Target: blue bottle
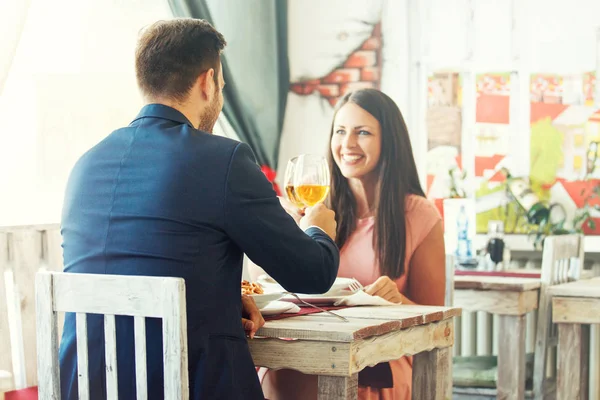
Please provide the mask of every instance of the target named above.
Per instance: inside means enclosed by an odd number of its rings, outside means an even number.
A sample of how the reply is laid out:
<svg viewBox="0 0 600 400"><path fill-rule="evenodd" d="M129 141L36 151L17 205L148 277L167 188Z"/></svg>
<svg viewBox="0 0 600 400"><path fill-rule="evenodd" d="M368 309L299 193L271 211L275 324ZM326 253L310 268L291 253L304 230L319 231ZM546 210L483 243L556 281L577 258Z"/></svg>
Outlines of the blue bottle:
<svg viewBox="0 0 600 400"><path fill-rule="evenodd" d="M469 222L467 214L464 205L461 205L459 213L457 219L457 236L458 236L456 253L455 254L458 260L470 260L472 257L472 245L471 241L468 236Z"/></svg>

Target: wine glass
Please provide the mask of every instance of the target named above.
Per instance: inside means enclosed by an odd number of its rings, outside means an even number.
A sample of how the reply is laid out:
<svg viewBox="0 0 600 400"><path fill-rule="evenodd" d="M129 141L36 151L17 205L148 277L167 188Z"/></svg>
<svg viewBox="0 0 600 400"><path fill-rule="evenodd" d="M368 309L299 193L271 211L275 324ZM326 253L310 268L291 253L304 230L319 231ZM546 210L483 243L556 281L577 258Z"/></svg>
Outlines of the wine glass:
<svg viewBox="0 0 600 400"><path fill-rule="evenodd" d="M322 156L307 154L297 156L297 158L294 170L293 184L296 197L307 206L313 206L325 200L330 190L330 177L327 160Z"/></svg>
<svg viewBox="0 0 600 400"><path fill-rule="evenodd" d="M284 179L284 183L285 193L288 200L297 207L301 209L305 207L304 203L300 200L298 198L295 193L294 182L294 176L296 165L297 165L298 157L294 157L288 161L286 168Z"/></svg>

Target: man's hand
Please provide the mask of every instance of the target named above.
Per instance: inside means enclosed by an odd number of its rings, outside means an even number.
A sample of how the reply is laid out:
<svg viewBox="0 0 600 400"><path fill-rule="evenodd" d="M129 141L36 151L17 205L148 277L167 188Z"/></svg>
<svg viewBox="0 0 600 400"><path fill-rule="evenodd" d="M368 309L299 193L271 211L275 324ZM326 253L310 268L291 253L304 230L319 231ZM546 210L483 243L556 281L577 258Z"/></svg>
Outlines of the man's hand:
<svg viewBox="0 0 600 400"><path fill-rule="evenodd" d="M298 224L301 218L303 217L304 213L304 209L301 209L284 197L279 197L279 200L281 205L285 210L296 222Z"/></svg>
<svg viewBox="0 0 600 400"><path fill-rule="evenodd" d="M336 235L336 231L337 225L335 219L335 213L331 210L321 203L320 203L312 207L307 208L304 216L300 221L300 227L304 230L311 226L316 226L320 228L335 241Z"/></svg>
<svg viewBox="0 0 600 400"><path fill-rule="evenodd" d="M248 336L252 339L257 331L265 324L264 318L257 307L252 297L247 295L242 295L242 304L243 308L242 315L242 324Z"/></svg>

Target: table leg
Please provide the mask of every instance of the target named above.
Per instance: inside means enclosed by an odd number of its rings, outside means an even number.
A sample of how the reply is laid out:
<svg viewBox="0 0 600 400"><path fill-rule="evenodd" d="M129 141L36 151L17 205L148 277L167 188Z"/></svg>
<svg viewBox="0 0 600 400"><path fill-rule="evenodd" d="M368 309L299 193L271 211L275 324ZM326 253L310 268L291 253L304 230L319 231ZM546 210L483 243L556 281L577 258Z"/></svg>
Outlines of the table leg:
<svg viewBox="0 0 600 400"><path fill-rule="evenodd" d="M412 399L423 399L440 400L452 398L452 382L451 371L449 367L451 358L451 348L449 347L419 353L413 356Z"/></svg>
<svg viewBox="0 0 600 400"><path fill-rule="evenodd" d="M497 398L509 400L516 399L524 399L525 389L525 377L526 361L525 352L526 332L525 315L499 315L498 350L498 367Z"/></svg>
<svg viewBox="0 0 600 400"><path fill-rule="evenodd" d="M358 395L358 374L354 374L351 376L332 376L318 375L318 400L356 400Z"/></svg>
<svg viewBox="0 0 600 400"><path fill-rule="evenodd" d="M558 323L558 330L559 340L558 349L559 357L558 362L557 399L583 400L588 398L589 339L590 329L589 325Z"/></svg>

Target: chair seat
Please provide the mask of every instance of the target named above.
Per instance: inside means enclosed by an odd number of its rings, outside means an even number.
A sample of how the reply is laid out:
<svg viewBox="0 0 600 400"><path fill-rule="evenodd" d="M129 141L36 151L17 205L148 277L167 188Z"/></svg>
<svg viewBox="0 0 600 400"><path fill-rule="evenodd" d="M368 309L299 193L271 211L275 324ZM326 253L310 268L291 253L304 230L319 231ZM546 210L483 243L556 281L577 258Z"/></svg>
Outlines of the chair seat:
<svg viewBox="0 0 600 400"><path fill-rule="evenodd" d="M455 387L453 389L453 400L480 400L497 399L497 392L496 388L487 388L465 387ZM556 400L556 380L549 380L544 383L544 391L543 400ZM526 388L525 395L525 399L533 399L534 395L530 385Z"/></svg>
<svg viewBox="0 0 600 400"><path fill-rule="evenodd" d="M495 389L497 385L498 367L498 361L497 356L455 356L453 359L453 386L457 387L490 388ZM531 353L526 355L526 382L531 381L533 374L533 365L534 355Z"/></svg>
<svg viewBox="0 0 600 400"><path fill-rule="evenodd" d="M496 387L497 374L498 370L497 365L497 356L461 356L453 358L453 385L463 387L492 388Z"/></svg>

